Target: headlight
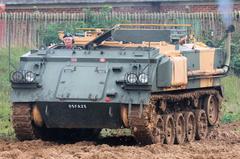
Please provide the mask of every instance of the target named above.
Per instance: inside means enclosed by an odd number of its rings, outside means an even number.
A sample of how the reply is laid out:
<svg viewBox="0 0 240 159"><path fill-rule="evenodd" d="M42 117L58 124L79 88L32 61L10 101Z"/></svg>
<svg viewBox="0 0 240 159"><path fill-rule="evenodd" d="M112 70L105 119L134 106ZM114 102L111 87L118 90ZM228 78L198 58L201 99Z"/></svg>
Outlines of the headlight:
<svg viewBox="0 0 240 159"><path fill-rule="evenodd" d="M127 83L134 84L137 82L137 75L133 73L129 73L128 75L127 73Z"/></svg>
<svg viewBox="0 0 240 159"><path fill-rule="evenodd" d="M30 71L25 74L25 78L26 82L33 82L34 81L36 76L35 75L33 72Z"/></svg>
<svg viewBox="0 0 240 159"><path fill-rule="evenodd" d="M138 79L140 83L144 84L148 83L148 75L144 73L141 73L138 78Z"/></svg>
<svg viewBox="0 0 240 159"><path fill-rule="evenodd" d="M13 73L11 77L11 80L14 82L22 82L23 80L23 76L22 72L18 71L17 71Z"/></svg>

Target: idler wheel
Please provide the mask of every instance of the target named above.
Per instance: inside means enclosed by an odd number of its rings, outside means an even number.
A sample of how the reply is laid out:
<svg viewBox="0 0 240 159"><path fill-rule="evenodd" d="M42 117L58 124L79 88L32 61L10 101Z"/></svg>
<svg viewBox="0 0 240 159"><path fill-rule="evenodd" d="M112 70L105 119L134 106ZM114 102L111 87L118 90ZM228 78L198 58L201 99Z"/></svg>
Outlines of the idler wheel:
<svg viewBox="0 0 240 159"><path fill-rule="evenodd" d="M195 112L196 116L196 130L197 128L196 135L196 139L201 140L206 138L207 137L208 129L208 125L207 116L204 110L198 110Z"/></svg>
<svg viewBox="0 0 240 159"><path fill-rule="evenodd" d="M168 144L174 144L175 134L175 124L173 116L169 114L170 115L165 115L163 119L164 121L165 138L165 143Z"/></svg>
<svg viewBox="0 0 240 159"><path fill-rule="evenodd" d="M206 97L204 101L204 109L206 113L208 121L208 124L212 126L217 124L219 120L219 101L216 96L212 95L211 95L207 97Z"/></svg>
<svg viewBox="0 0 240 159"><path fill-rule="evenodd" d="M190 142L194 141L195 137L196 127L195 116L193 112L186 112L184 115L185 121L185 125L186 131L185 129L186 133L186 139L189 143Z"/></svg>
<svg viewBox="0 0 240 159"><path fill-rule="evenodd" d="M184 117L182 113L176 113L174 117L175 117L175 129L176 133L175 131L176 134L175 143L180 144L184 143L185 139L185 121Z"/></svg>
<svg viewBox="0 0 240 159"><path fill-rule="evenodd" d="M164 132L164 122L163 118L159 115L157 117L157 122L156 126L153 131L153 133L152 133L154 138L154 142L152 143L159 143L163 144L164 142L165 137Z"/></svg>

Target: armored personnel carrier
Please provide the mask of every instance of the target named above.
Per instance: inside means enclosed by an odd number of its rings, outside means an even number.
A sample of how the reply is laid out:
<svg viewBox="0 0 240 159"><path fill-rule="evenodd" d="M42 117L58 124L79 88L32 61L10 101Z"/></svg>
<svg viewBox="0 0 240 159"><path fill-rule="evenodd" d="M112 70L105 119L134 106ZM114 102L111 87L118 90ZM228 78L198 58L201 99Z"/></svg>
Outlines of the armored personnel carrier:
<svg viewBox="0 0 240 159"><path fill-rule="evenodd" d="M155 143L178 144L206 138L210 129L219 123L219 113L223 94L220 82L221 77L225 76L229 70L231 33L235 30L231 25L226 31L227 51L217 48L211 48L200 42L192 41L187 38L181 38L188 32L175 28L188 25L170 25L171 29L148 29L141 27L157 27L161 26L169 27L169 25L152 24L154 25L139 25L141 28L125 28L129 25L118 25L108 31L94 31L86 32L84 36L74 36L75 45L74 49L68 49L62 44L52 46L46 49L38 50L32 50L20 58L20 68L11 74L12 99L12 121L16 136L20 140L29 140L39 138L45 139L49 135L54 136L63 130L68 131L73 130L85 133L89 136L95 135L103 128L130 128L137 142L141 144L151 144ZM59 38L63 39L63 33L59 32Z"/></svg>

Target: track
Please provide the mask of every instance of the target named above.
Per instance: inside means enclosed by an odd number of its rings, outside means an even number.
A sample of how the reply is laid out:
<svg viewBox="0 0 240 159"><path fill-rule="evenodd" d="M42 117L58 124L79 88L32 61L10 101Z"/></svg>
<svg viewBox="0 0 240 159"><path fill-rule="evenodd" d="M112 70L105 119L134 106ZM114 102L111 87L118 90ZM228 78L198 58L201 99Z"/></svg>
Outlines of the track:
<svg viewBox="0 0 240 159"><path fill-rule="evenodd" d="M14 104L12 108L13 109L12 118L13 127L15 131L16 137L20 140L30 140L35 139L39 136L36 136L37 131L34 127L32 123L31 113L31 109L29 105L21 103L22 104Z"/></svg>
<svg viewBox="0 0 240 159"><path fill-rule="evenodd" d="M218 124L219 116L219 110L221 102L221 97L218 90L212 89L207 89L203 90L197 90L189 92L177 93L176 92L167 94L156 94L151 96L150 99L149 104L142 107L138 105L132 106L130 111L128 114L129 124L135 137L139 144L145 145L148 144L161 143L165 142L167 144L182 144L186 141L190 142L194 140L195 138L199 140L205 139L212 128Z"/></svg>

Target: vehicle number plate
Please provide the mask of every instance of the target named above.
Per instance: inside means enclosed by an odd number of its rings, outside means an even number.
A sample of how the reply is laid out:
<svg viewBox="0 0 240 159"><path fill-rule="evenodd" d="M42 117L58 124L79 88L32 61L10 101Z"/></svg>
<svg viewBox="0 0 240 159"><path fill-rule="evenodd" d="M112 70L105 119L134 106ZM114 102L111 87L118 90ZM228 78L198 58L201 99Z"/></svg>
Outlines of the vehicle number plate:
<svg viewBox="0 0 240 159"><path fill-rule="evenodd" d="M87 107L87 105L85 104L68 104L68 108L71 109L86 109Z"/></svg>

